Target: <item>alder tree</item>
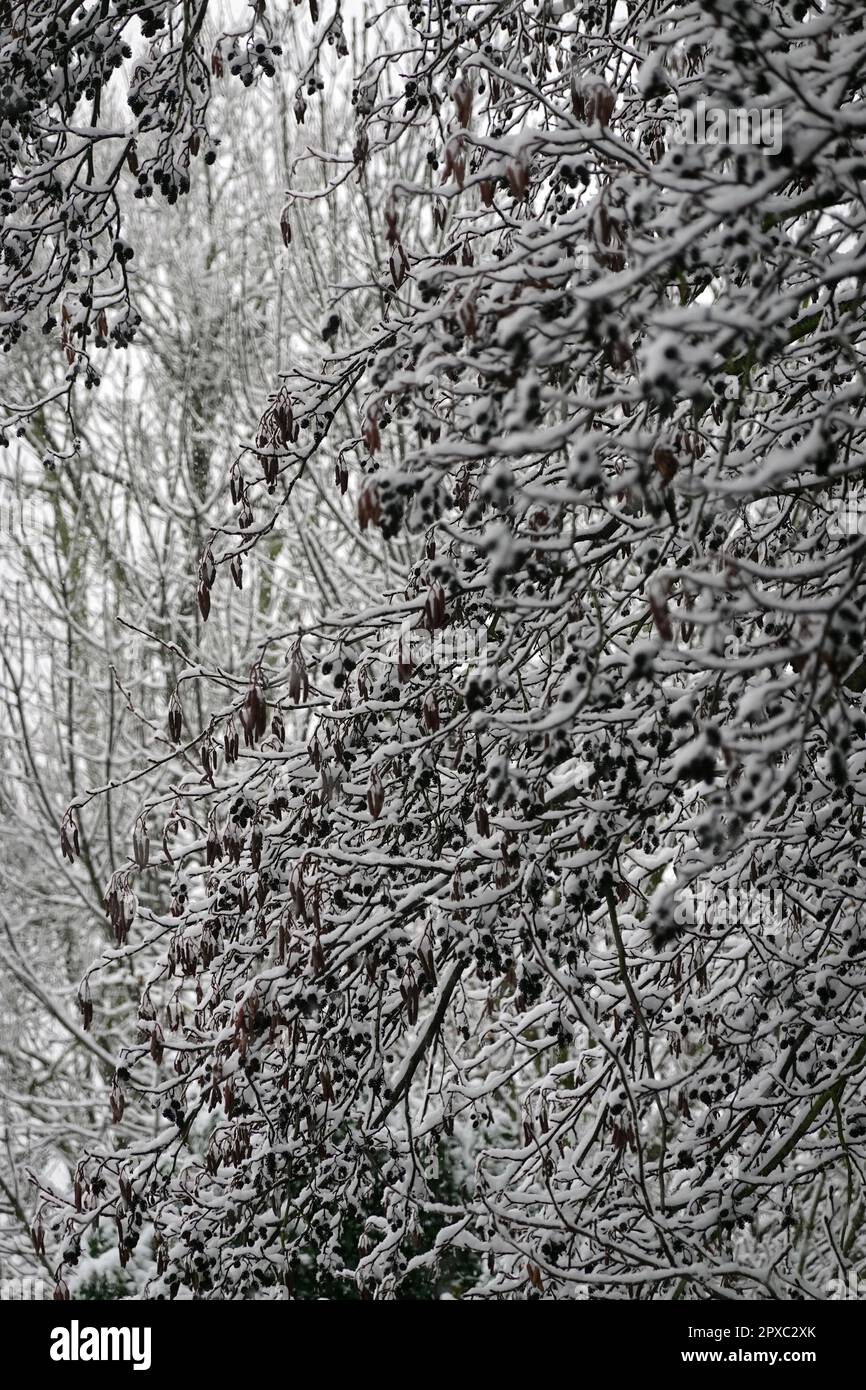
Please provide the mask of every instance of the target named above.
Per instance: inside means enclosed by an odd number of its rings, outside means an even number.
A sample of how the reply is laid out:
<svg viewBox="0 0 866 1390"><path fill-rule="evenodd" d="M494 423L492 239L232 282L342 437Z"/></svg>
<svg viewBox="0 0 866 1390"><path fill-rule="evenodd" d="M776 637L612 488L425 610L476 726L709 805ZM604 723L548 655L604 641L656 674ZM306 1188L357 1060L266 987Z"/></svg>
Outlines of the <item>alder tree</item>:
<svg viewBox="0 0 866 1390"><path fill-rule="evenodd" d="M288 257L312 217L333 249L320 343L294 346L252 437L239 440L189 584L208 625L283 530L307 532L301 565L322 578L319 597L264 634L251 660L183 658L164 716L173 757L141 750L147 790L105 898L116 937L108 968L128 954L149 962L137 1024L118 1053L111 1103L152 1115L148 1138L84 1146L74 1193L43 1183L39 1228L76 1233L113 1222L122 1263L142 1240L152 1254L145 1297L459 1296L465 1298L819 1298L865 1256L866 1056L862 817L866 790L863 483L866 17L860 4L720 0L574 5L542 0L364 6L362 19L312 0L283 44L262 1L247 32L205 40L205 4L74 6L60 29L53 4L29 5L0 59L21 109L7 106L3 330L9 342L43 311L69 357L68 404L105 343L123 344L136 311L121 217L120 165L134 153L139 193L174 199L204 150L209 84L261 78L289 83L294 156L271 223ZM684 140L681 117L699 107L773 114L780 140ZM135 21L142 36L121 128L101 126L100 95ZM98 796L75 796L62 819L61 847L73 863ZM150 876L170 873L163 901L145 899ZM100 1009L98 962L88 974L94 1020ZM300 515L295 500L313 486L320 501ZM56 1269L61 1296L74 1281L74 1266ZM6 406L21 429L33 403ZM352 526L328 530L351 502Z"/></svg>

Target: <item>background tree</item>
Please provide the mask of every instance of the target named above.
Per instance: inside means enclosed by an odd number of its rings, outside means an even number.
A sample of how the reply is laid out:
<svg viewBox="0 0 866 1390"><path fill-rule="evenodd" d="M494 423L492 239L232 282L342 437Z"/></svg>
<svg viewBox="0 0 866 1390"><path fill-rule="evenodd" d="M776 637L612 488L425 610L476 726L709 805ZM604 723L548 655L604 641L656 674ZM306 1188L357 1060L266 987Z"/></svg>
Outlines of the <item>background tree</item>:
<svg viewBox="0 0 866 1390"><path fill-rule="evenodd" d="M323 354L301 341L229 478L234 514L204 541L197 603L209 625L228 611L229 569L298 529L291 510L312 487L327 527L346 496L356 502L357 536L340 535L328 563L340 586L328 609L306 604L254 652L182 664L166 711L171 744L203 762L206 781L154 779L140 814L168 816L173 886L169 910L141 901L126 953L145 940L161 953L147 982L142 1041L128 1040L115 1084L165 1117L148 1150L104 1148L83 1163L80 1206L45 1183L48 1224L84 1231L113 1213L122 1250L150 1222L157 1266L148 1293L253 1298L333 1278L385 1299L423 1279L436 1292L447 1259L464 1260L451 1290L467 1297L817 1297L863 1258L864 1027L861 862L864 744L861 594L863 173L861 8L743 1L582 8L505 0L493 6L399 5L371 14L347 44L329 11L292 65L299 139L280 231L291 249L297 227L338 229ZM753 108L782 120L780 142L682 142L676 121L700 101L724 111ZM309 138L319 93L350 81L355 127ZM303 580L323 570L318 540L303 551ZM69 847L82 805L77 796L63 827Z"/></svg>
<svg viewBox="0 0 866 1390"><path fill-rule="evenodd" d="M301 584L297 564L315 542L300 528L297 541L275 536L237 572L237 599L205 626L195 590L208 513L224 484L235 433L255 430L292 303L292 342L319 341L323 275L314 243L289 266L274 222L272 178L254 160L263 123L273 133L278 166L285 166L283 111L291 94L285 83L277 94L227 85L217 104L216 125L233 128L232 146L176 213L171 242L147 200L129 206L124 226L149 274L137 297L142 321L130 351L111 358L99 391L83 392L75 407L75 430L51 386L66 365L62 345L23 340L4 374L4 388L19 401L37 402L8 451L2 494L2 688L6 774L0 807L3 853L3 1127L7 1151L0 1172L3 1275L52 1275L62 1262L74 1296L111 1295L142 1282L151 1268L149 1232L119 1259L114 1228L80 1240L66 1226L46 1230L35 1213L34 1174L72 1190L78 1159L97 1144L146 1143L162 1117L127 1109L113 1080L119 1045L138 1028L138 1004L153 965L148 941L120 948L129 923L109 921L106 906L134 914L138 898L155 908L171 887L171 870L150 862L154 826L138 817L145 790L203 776L197 752L176 752L164 728L163 712L183 673L200 662L251 664L267 634L305 609L333 600L333 579L322 561ZM80 862L72 869L56 837L57 810L77 798ZM330 499L329 519L314 544L338 546L348 521ZM168 794L177 834L191 828L183 795ZM308 518L321 506L315 486L302 488L294 505ZM110 966L94 981L81 979L110 940ZM76 466L43 470L43 457L64 458L77 449ZM202 691L196 691L195 720L203 721Z"/></svg>

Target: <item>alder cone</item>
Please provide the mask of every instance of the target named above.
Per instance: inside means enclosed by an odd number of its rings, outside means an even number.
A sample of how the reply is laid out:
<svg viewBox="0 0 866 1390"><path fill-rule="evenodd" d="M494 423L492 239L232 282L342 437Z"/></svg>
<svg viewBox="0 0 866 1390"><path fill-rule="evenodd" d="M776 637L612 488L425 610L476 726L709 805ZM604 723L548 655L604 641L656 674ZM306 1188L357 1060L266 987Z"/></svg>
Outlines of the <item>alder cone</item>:
<svg viewBox="0 0 866 1390"><path fill-rule="evenodd" d="M594 29L581 7L505 3L494 7L402 7L375 14L346 65L330 17L306 53L299 119L340 139L310 146L292 211L292 267L319 253L328 266L327 301L299 314L291 362L228 477L233 513L207 531L240 587L242 553L255 552L228 656L172 675L197 681L206 728L187 730L176 693L168 711L173 745L186 729L198 755L152 757L140 813L172 815L170 884L150 883L135 932L159 999L130 1053L127 1125L171 1103L139 1201L164 1247L156 1294L331 1297L335 1287L378 1299L443 1288L469 1301L560 1299L813 1299L844 1259L864 1264L861 1039L866 1034L860 849L866 792L866 718L858 685L864 643L860 466L866 435L858 362L866 337L854 274L865 222L857 195L866 39L855 7L833 6L831 29L759 0L733 8L652 3ZM755 94L784 124L732 143L673 139L671 101L703 92ZM142 1154L95 1145L82 1166L82 1210L50 1209L84 1229L93 1209L127 1220L118 1183ZM58 357L81 352L78 303L69 292ZM328 34L337 85L317 111ZM228 623L215 606L205 636L212 652ZM319 247L310 227L351 229ZM74 821L65 820L60 848L75 858ZM121 879L111 909L126 932Z"/></svg>

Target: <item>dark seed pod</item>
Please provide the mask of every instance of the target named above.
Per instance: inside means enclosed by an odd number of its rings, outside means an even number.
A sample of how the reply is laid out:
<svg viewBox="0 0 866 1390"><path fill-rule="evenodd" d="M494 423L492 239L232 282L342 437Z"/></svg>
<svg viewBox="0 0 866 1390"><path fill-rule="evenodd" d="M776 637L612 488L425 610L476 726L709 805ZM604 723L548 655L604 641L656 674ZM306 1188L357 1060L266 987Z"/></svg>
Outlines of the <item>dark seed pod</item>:
<svg viewBox="0 0 866 1390"><path fill-rule="evenodd" d="M364 487L358 499L358 518L361 530L365 532L369 524L378 525L381 518L381 502L376 484L367 482Z"/></svg>
<svg viewBox="0 0 866 1390"><path fill-rule="evenodd" d="M253 827L250 839L250 856L252 867L258 869L261 863L263 843L263 833L260 824Z"/></svg>
<svg viewBox="0 0 866 1390"><path fill-rule="evenodd" d="M438 703L435 693L431 691L425 696L422 707L422 715L424 724L430 733L434 733L438 731L440 727L440 715Z"/></svg>
<svg viewBox="0 0 866 1390"><path fill-rule="evenodd" d="M438 581L434 581L428 590L424 611L426 624L430 631L445 627L446 607L444 589Z"/></svg>
<svg viewBox="0 0 866 1390"><path fill-rule="evenodd" d="M173 743L179 743L183 724L183 714L177 691L174 691L169 702L167 721L169 736Z"/></svg>
<svg viewBox="0 0 866 1390"><path fill-rule="evenodd" d="M384 803L384 790L377 769L373 768L370 774L367 793L367 806L371 818L377 819L381 813Z"/></svg>
<svg viewBox="0 0 866 1390"><path fill-rule="evenodd" d="M223 859L223 849L214 825L211 822L206 842L206 862L208 867L212 867L214 863Z"/></svg>
<svg viewBox="0 0 866 1390"><path fill-rule="evenodd" d="M226 726L224 733L224 752L227 765L231 764L238 760L239 742L237 728L233 718L230 718Z"/></svg>
<svg viewBox="0 0 866 1390"><path fill-rule="evenodd" d="M133 856L138 869L143 870L148 867L150 842L144 817L139 817L135 824L133 836Z"/></svg>
<svg viewBox="0 0 866 1390"><path fill-rule="evenodd" d="M237 505L243 495L245 483L240 470L239 464L235 461L232 466L230 473L230 494L233 505Z"/></svg>
<svg viewBox="0 0 866 1390"><path fill-rule="evenodd" d="M116 1078L114 1079L109 1098L112 1121L115 1124L119 1123L123 1115L125 1107L125 1099L122 1091Z"/></svg>
<svg viewBox="0 0 866 1390"><path fill-rule="evenodd" d="M257 740L261 738L265 732L267 716L267 705L257 681L253 678L240 712L240 718L244 733L246 746L254 746Z"/></svg>
<svg viewBox="0 0 866 1390"><path fill-rule="evenodd" d="M93 1006L89 987L89 983L86 980L79 991L77 998L78 1005L82 1020L82 1025L85 1031L89 1031L93 1016Z"/></svg>
<svg viewBox="0 0 866 1390"><path fill-rule="evenodd" d="M205 776L205 780L212 785L218 762L217 751L209 737L208 737L201 747L200 754L200 759Z"/></svg>
<svg viewBox="0 0 866 1390"><path fill-rule="evenodd" d="M204 550L200 564L199 570L202 583L209 588L213 586L216 576L216 567L211 547L208 545Z"/></svg>
<svg viewBox="0 0 866 1390"><path fill-rule="evenodd" d="M60 836L61 850L63 857L71 863L80 852L79 843L78 829L72 813L68 811L64 817L61 826Z"/></svg>
<svg viewBox="0 0 866 1390"><path fill-rule="evenodd" d="M289 662L289 695L296 705L302 699L307 700L309 692L309 683L306 666L301 649L300 638L294 645L291 652Z"/></svg>
<svg viewBox="0 0 866 1390"><path fill-rule="evenodd" d="M325 959L323 949L319 938L317 935L311 949L310 958L310 964L314 975L318 976L325 972Z"/></svg>

